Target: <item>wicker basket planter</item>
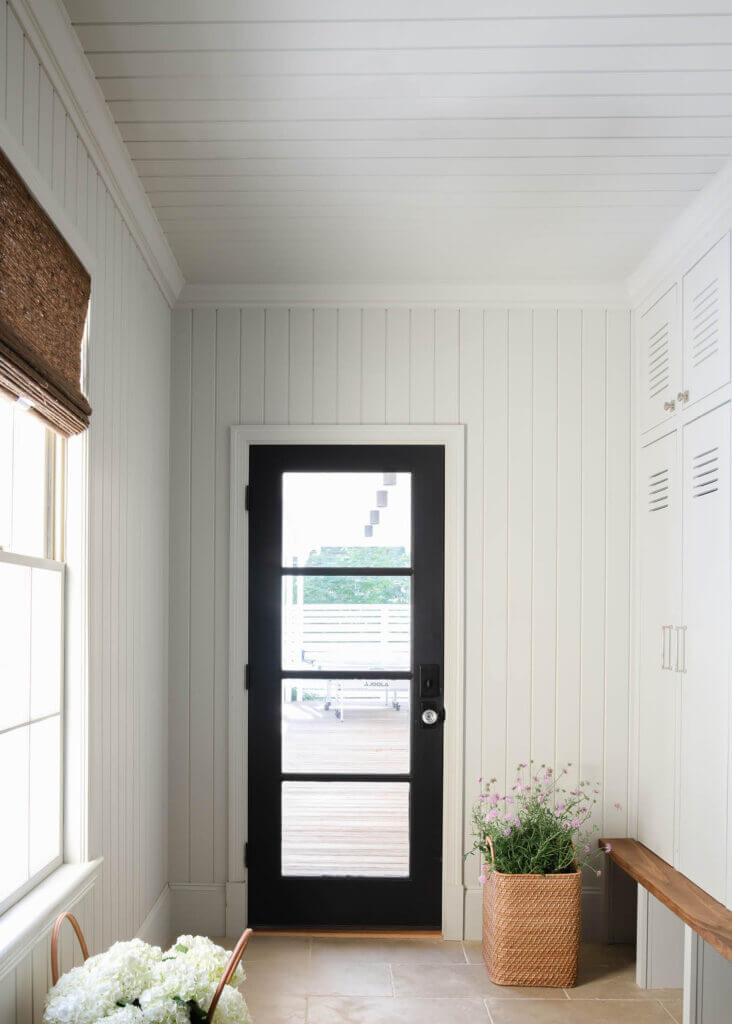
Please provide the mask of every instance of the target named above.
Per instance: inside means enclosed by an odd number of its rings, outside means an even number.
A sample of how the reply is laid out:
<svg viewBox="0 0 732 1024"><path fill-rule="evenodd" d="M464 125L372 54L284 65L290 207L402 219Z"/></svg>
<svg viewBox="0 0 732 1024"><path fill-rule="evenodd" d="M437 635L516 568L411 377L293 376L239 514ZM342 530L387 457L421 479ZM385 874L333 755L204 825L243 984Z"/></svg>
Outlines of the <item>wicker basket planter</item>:
<svg viewBox="0 0 732 1024"><path fill-rule="evenodd" d="M571 987L576 985L581 923L581 872L577 870L571 873L550 875L513 875L490 871L484 885L483 908L483 956L490 978L495 984L520 986Z"/></svg>

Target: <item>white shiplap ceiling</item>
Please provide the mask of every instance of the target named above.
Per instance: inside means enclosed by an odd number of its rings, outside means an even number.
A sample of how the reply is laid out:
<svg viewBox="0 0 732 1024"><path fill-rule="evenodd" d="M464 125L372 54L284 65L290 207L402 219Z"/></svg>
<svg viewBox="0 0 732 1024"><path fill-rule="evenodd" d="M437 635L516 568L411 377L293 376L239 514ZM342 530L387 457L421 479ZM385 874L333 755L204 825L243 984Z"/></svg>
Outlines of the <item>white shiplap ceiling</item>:
<svg viewBox="0 0 732 1024"><path fill-rule="evenodd" d="M528 281L602 282L622 280L635 268L660 234L732 155L732 0L66 0L66 8L188 282L271 284L477 284Z"/></svg>

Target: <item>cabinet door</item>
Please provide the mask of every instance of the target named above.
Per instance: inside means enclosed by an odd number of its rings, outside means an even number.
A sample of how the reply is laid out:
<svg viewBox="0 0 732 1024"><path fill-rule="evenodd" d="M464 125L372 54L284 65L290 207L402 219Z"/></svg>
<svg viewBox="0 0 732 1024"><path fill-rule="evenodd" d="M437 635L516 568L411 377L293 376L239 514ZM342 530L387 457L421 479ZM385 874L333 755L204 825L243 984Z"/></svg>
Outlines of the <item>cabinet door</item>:
<svg viewBox="0 0 732 1024"><path fill-rule="evenodd" d="M730 240L727 234L696 263L683 279L683 389L689 393L687 403L693 403L730 381Z"/></svg>
<svg viewBox="0 0 732 1024"><path fill-rule="evenodd" d="M677 286L675 285L640 317L638 328L639 365L641 386L641 429L646 430L659 424L673 414L671 410L665 409L664 405L673 402L676 398L680 381L680 344L677 309Z"/></svg>
<svg viewBox="0 0 732 1024"><path fill-rule="evenodd" d="M680 483L677 468L677 436L675 431L642 449L640 461L639 501L640 511L640 663L638 725L638 839L668 862L673 864L674 848L675 765L677 749L677 676L672 670L674 655L670 625L678 622L680 606Z"/></svg>
<svg viewBox="0 0 732 1024"><path fill-rule="evenodd" d="M729 403L684 426L683 434L683 617L686 645L681 644L681 698L680 816L679 821L679 868L685 875L720 901L724 902L726 845L729 647L730 631L730 407Z"/></svg>

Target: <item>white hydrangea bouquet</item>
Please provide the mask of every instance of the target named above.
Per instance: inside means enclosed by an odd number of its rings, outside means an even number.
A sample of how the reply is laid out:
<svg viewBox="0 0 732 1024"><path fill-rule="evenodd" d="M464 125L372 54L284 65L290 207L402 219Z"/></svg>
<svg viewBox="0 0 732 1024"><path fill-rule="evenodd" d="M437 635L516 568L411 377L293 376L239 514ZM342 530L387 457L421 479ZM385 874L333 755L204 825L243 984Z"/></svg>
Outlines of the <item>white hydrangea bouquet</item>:
<svg viewBox="0 0 732 1024"><path fill-rule="evenodd" d="M140 940L114 943L106 952L86 959L83 965L72 969L60 978L48 994L43 1020L44 1024L205 1024L209 1019L209 1009L232 954L205 937L183 935L165 952ZM212 1024L253 1024L246 1003L237 987L245 978L243 969L238 965L222 990L214 1012Z"/></svg>

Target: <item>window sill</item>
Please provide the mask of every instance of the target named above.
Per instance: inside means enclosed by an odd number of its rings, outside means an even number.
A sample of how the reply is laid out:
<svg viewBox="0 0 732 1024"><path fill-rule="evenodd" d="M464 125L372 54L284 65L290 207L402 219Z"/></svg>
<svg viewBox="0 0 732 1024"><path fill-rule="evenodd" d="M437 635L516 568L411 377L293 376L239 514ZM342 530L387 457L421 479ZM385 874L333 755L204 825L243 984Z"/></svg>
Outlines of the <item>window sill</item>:
<svg viewBox="0 0 732 1024"><path fill-rule="evenodd" d="M3 914L0 918L0 978L12 970L27 954L38 939L53 923L58 914L81 896L86 889L90 887L98 876L102 862L101 858L94 861L78 864L66 864L61 866Z"/></svg>

